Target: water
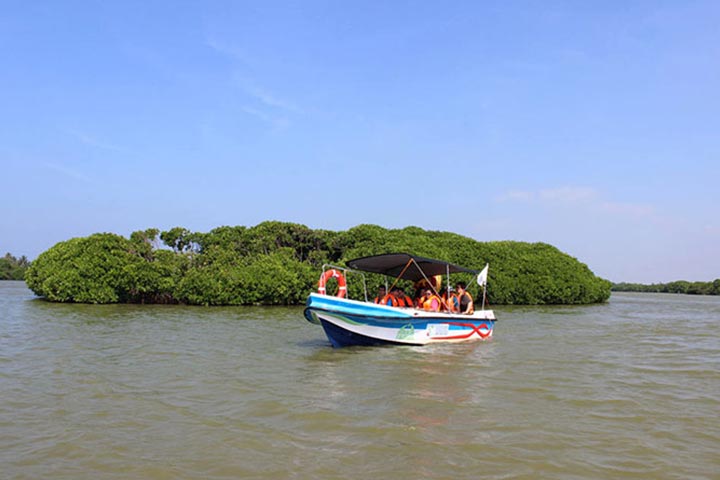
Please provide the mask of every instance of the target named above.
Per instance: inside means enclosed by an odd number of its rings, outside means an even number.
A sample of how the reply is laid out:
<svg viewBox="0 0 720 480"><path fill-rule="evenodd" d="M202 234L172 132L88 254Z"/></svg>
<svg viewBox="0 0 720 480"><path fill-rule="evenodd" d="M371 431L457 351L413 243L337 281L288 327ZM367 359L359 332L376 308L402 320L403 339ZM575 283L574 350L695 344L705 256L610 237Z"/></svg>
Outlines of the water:
<svg viewBox="0 0 720 480"><path fill-rule="evenodd" d="M0 282L0 479L196 479L368 479L450 478L455 479L703 479L720 478L720 371L720 298L646 294L614 294L609 304L586 307L499 307L494 339L484 343L424 347L331 349L321 329L303 320L301 308L212 308L165 306L104 306L51 304L37 301L21 282Z"/></svg>

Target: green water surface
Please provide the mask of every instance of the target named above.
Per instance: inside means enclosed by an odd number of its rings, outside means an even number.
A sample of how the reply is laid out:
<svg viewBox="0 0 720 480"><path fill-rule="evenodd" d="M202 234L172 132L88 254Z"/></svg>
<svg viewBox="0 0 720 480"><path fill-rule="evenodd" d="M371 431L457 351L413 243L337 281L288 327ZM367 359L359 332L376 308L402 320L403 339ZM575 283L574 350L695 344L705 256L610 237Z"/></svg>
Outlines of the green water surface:
<svg viewBox="0 0 720 480"><path fill-rule="evenodd" d="M493 340L473 344L414 347L331 349L321 328L304 320L301 307L215 308L172 306L104 306L52 304L36 300L22 282L0 282L0 479L250 479L539 479L720 479L720 298L657 294L614 294L608 304L584 307L495 307L498 318Z"/></svg>

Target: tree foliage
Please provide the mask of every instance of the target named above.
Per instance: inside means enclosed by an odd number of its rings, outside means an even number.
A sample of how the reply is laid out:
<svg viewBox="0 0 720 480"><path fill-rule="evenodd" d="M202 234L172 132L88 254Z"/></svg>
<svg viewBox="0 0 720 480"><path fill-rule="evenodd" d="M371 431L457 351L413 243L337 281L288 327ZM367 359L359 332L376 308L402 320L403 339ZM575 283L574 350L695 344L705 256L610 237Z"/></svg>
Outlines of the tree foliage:
<svg viewBox="0 0 720 480"><path fill-rule="evenodd" d="M694 295L720 295L720 278L710 282L692 282L680 280L667 283L649 284L627 283L625 282L612 284L612 291L627 292L673 293L689 294Z"/></svg>
<svg viewBox="0 0 720 480"><path fill-rule="evenodd" d="M0 280L22 280L30 263L26 257L24 256L17 258L9 253L6 253L4 257L0 258Z"/></svg>
<svg viewBox="0 0 720 480"><path fill-rule="evenodd" d="M518 242L479 242L453 233L428 231L415 227L392 230L373 225L360 225L345 231L314 230L299 224L270 221L253 226L219 227L206 233L192 232L179 226L162 232L154 228L132 233L129 239L115 234L103 233L58 243L42 254L33 262L25 277L28 285L36 294L52 301L98 303L128 302L141 303L181 303L197 305L301 304L316 287L322 264L343 265L352 258L383 253L402 252L445 260L456 264L479 269L490 262L488 299L491 304L581 304L607 301L610 293L610 283L595 276L586 265L547 244ZM357 275L347 278L350 298L362 299L362 281ZM385 280L379 275L366 274L370 294ZM480 298L473 276L458 274L453 280L463 280L474 286L476 298Z"/></svg>

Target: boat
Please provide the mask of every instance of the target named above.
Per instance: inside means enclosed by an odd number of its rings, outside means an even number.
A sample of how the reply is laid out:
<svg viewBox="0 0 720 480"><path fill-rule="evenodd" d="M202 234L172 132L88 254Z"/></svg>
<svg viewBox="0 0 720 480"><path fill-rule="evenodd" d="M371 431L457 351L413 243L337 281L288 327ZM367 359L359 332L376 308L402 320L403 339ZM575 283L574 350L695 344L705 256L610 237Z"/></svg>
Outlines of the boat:
<svg viewBox="0 0 720 480"><path fill-rule="evenodd" d="M310 293L303 316L310 322L321 326L333 347L395 345L418 346L440 343L455 343L486 340L492 337L496 319L493 311L485 308L485 287L488 265L481 271L465 268L443 261L401 253L390 253L359 258L347 262L347 267L324 265L322 274L318 283L318 292ZM471 314L453 313L446 311L426 311L412 307L404 308L374 303L368 299L365 272L381 274L387 279L393 278L395 283L401 280L424 283L437 295L435 279L445 274L449 289L451 273L476 274L483 291L482 308ZM347 277L361 278L365 299L347 299ZM338 281L337 295L329 295L327 291L328 282L333 278Z"/></svg>

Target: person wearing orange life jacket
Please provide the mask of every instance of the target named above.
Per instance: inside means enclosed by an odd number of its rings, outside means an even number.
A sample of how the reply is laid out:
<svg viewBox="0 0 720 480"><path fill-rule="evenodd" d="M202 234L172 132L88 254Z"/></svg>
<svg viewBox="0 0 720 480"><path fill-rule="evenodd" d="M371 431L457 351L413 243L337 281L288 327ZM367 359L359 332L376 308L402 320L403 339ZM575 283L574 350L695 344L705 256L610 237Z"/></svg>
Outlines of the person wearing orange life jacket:
<svg viewBox="0 0 720 480"><path fill-rule="evenodd" d="M433 293L431 289L426 289L425 293L421 299L421 308L426 311L432 311L436 312L440 311L441 303L441 299L437 295Z"/></svg>
<svg viewBox="0 0 720 480"><path fill-rule="evenodd" d="M457 294L457 298L459 305L459 312L465 314L474 314L474 302L472 297L469 292L465 289L467 285L463 282L458 282L456 285Z"/></svg>
<svg viewBox="0 0 720 480"><path fill-rule="evenodd" d="M386 295L383 299L381 303L388 306L397 307L398 305L398 299L396 294L396 290L397 289L393 288L390 293Z"/></svg>
<svg viewBox="0 0 720 480"><path fill-rule="evenodd" d="M386 287L381 285L378 289L378 295L374 298L373 302L376 304L380 304L383 303L383 299L385 299L387 293L386 291Z"/></svg>
<svg viewBox="0 0 720 480"><path fill-rule="evenodd" d="M416 290L413 304L415 308L422 309L422 304L424 295L424 291L425 290L421 289L420 290Z"/></svg>
<svg viewBox="0 0 720 480"><path fill-rule="evenodd" d="M425 290L429 288L432 291L439 291L442 286L442 275L434 275L436 276L426 277L422 278L414 282L413 286L414 290L414 298L417 306L419 299L425 294ZM421 304L418 308L422 308Z"/></svg>
<svg viewBox="0 0 720 480"><path fill-rule="evenodd" d="M456 294L453 288L450 287L444 291L442 296L443 304L445 310L451 313L457 313L459 310L459 302Z"/></svg>
<svg viewBox="0 0 720 480"><path fill-rule="evenodd" d="M414 303L412 299L404 293L403 289L398 286L395 290L395 296L397 300L397 307L414 307Z"/></svg>

